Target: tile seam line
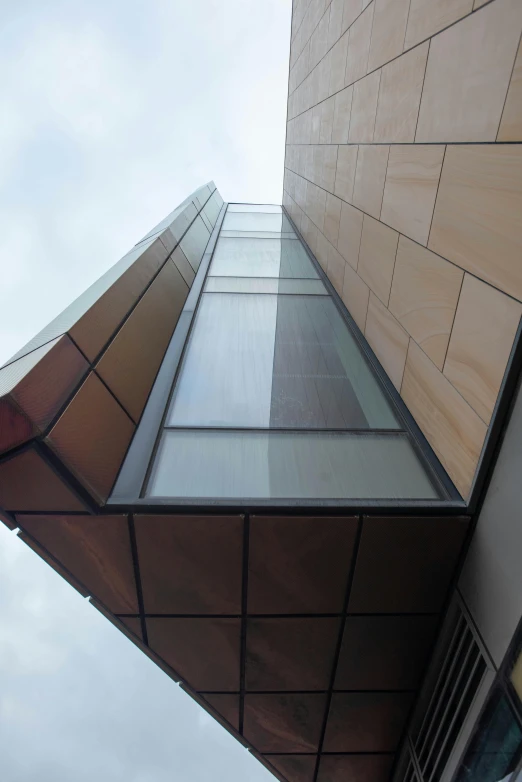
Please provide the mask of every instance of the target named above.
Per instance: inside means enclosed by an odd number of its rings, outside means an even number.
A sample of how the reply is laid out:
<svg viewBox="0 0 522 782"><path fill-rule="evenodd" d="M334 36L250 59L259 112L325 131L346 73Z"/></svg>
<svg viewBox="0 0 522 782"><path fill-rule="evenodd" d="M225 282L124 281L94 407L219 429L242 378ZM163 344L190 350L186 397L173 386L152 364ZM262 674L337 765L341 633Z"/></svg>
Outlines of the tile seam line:
<svg viewBox="0 0 522 782"><path fill-rule="evenodd" d="M287 92L288 92L286 104L285 145L285 153L288 140L289 108L290 90L289 92L291 71L290 65L291 49L291 42L290 40L288 72L287 81ZM282 201L284 196L284 159L285 155L283 155L283 165L282 188ZM294 14L294 4L292 3L290 30L292 30L292 25ZM222 226L220 228L220 233L221 235ZM225 213L228 212L228 204L227 209Z"/></svg>
<svg viewBox="0 0 522 782"><path fill-rule="evenodd" d="M513 76L518 57L519 52L522 42L522 33L521 33L518 44L516 48L514 60L509 79L507 85L506 93L503 104L502 110L500 114L499 122L495 139L498 143L498 135L499 135L505 110Z"/></svg>
<svg viewBox="0 0 522 782"><path fill-rule="evenodd" d="M369 5L369 4L363 9L359 13L352 22L339 36L325 53L316 65L295 88L292 93L293 94L298 88L329 53L343 36L345 34L350 31L351 27L357 22ZM322 14L321 18L313 30L310 36L305 43L298 56L291 70L294 68L297 63L299 58L310 41L321 21L324 14ZM332 3L327 7L331 8ZM341 31L342 29L342 19L341 21ZM372 21L372 30L373 28L373 19Z"/></svg>
<svg viewBox="0 0 522 782"><path fill-rule="evenodd" d="M435 33L417 42L410 47L406 48L393 58L387 61L377 68L374 69L374 71L387 65L397 59L405 53L428 41L430 41L437 36L466 19L470 16L497 1L498 0L491 0L480 7L472 10L462 17L461 17ZM295 91L299 88L313 71L328 54L335 44L325 53L325 54L317 64L295 88L291 94L293 95ZM353 25L369 6L367 6L363 10L347 29L350 30ZM294 68L297 63L297 59L293 66ZM372 33L373 31L373 19L372 21ZM372 71L371 71L364 75L369 75ZM337 43L341 36L340 36L335 43ZM351 85L345 85L345 88ZM410 3L410 10L411 8L411 1ZM408 20L409 18L409 11L408 13Z"/></svg>
<svg viewBox="0 0 522 782"><path fill-rule="evenodd" d="M518 304L522 304L522 300L520 300L470 271L459 266L453 261L441 255L427 245L423 245L416 240L402 233L392 226L377 218L372 219L376 219L384 225L390 228L425 250L427 250L456 268L482 282L497 291L503 294ZM303 175L296 172L293 169L287 168L287 170L309 183L324 190L321 186L303 176ZM374 217L358 207L340 198L344 203L363 214L368 214L369 217ZM320 229L294 199L292 199L319 231ZM371 144L361 144L357 145L346 145L349 146L376 146ZM451 144L437 143L436 146L454 146ZM522 147L522 142L509 142L512 143L517 144ZM390 145L382 144L384 146L392 146L390 143ZM419 146L412 144L408 146ZM442 168L441 170L441 177L442 175ZM330 191L324 191L327 193ZM290 194L286 191L289 196Z"/></svg>
<svg viewBox="0 0 522 782"><path fill-rule="evenodd" d="M427 54L424 69L423 78L418 107L415 128L413 135L413 143L417 143L416 138L418 130L419 121L421 112L422 102L429 59L431 48L431 37L429 40ZM440 182L440 175L439 177L439 184ZM428 241L429 239L429 232L428 234ZM442 172L442 166L441 168L441 174ZM433 212L432 214L432 220L433 218ZM431 229L431 223L430 225L430 231ZM444 153L445 156L445 150ZM438 193L438 187L437 190Z"/></svg>
<svg viewBox="0 0 522 782"><path fill-rule="evenodd" d="M407 331L406 330L399 321L397 321L401 327L407 333L409 338L413 343L417 345L424 355L432 363L435 368L444 378L447 382L449 382L452 387L457 393L468 408L470 408L472 412L476 415L485 426L486 426L488 430L490 425L485 423L480 415L472 406L462 395L460 391L456 388L446 375L444 375L443 371L439 369L436 365L428 355L422 346L418 344L417 340ZM382 303L381 299L375 293L360 275L356 270L355 274L356 272L362 281L363 282L364 282L376 298ZM402 385L404 377L404 373L406 368L406 361L405 362L403 373L403 377L401 379L401 383L399 393L400 395L402 390ZM438 455L438 451L435 450L434 446L430 444L432 448L437 454L439 461L443 464L441 457ZM397 320L393 314L389 309L388 307L385 307L390 314ZM396 229L391 229L395 231L399 234L399 240L401 235L404 235L396 231ZM391 226L389 226L385 223L381 223L387 227L391 228ZM478 278L481 282L485 282L479 279L481 278ZM521 303L516 300L515 301L520 304ZM367 216L371 217L373 216L369 215ZM378 220L378 222L383 222L379 220ZM361 243L362 241L362 235L361 237ZM407 353L408 353L409 349L408 345L408 349ZM425 247L424 249L429 249ZM407 360L407 355L406 356L406 360ZM406 237L404 238L408 238L410 237ZM423 245L419 246L423 247ZM448 259L444 259L442 260L446 260ZM493 287L495 286L491 286L489 287ZM438 256L441 257L442 259L442 256ZM344 262L347 263L347 261ZM383 306L385 306L384 303ZM366 214L368 213L363 213ZM372 218L375 219L377 218ZM456 267L459 268L461 267ZM475 275L470 275L473 276ZM369 311L369 306L368 309Z"/></svg>
<svg viewBox="0 0 522 782"><path fill-rule="evenodd" d="M357 527L353 546L352 555L348 572L343 605L343 613L344 615L339 624L338 637L333 659L329 684L324 710L324 714L319 741L317 748L317 756L313 778L313 782L317 782L320 768L320 763L327 731L330 710L333 698L333 693L343 641L347 613L357 566L359 551L362 537L364 520L362 515L357 516Z"/></svg>

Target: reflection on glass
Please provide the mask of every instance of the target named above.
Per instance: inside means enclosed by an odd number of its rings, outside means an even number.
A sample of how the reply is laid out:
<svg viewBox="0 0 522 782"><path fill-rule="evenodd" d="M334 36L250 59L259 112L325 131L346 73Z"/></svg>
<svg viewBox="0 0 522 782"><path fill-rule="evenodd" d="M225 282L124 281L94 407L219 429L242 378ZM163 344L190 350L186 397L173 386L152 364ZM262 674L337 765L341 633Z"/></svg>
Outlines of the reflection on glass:
<svg viewBox="0 0 522 782"><path fill-rule="evenodd" d="M280 205L262 204L247 204L244 203L240 204L228 204L228 212L252 212L275 213L282 214L282 208Z"/></svg>
<svg viewBox="0 0 522 782"><path fill-rule="evenodd" d="M293 231L287 218L283 214L254 212L233 212L227 211L223 224L224 230L253 231L272 231L276 232L285 231Z"/></svg>
<svg viewBox="0 0 522 782"><path fill-rule="evenodd" d="M194 431L166 430L163 435L147 493L149 497L256 499L325 499L402 498L433 499L437 496L405 435L354 434L334 433Z"/></svg>
<svg viewBox="0 0 522 782"><path fill-rule="evenodd" d="M490 702L479 722L477 729L457 775L456 782L512 782L522 779L519 768L522 755L522 731L506 696L499 690Z"/></svg>
<svg viewBox="0 0 522 782"><path fill-rule="evenodd" d="M247 231L225 230L221 230L220 235L223 238L248 238L271 239L297 239L295 232L291 231L282 232L264 231Z"/></svg>
<svg viewBox="0 0 522 782"><path fill-rule="evenodd" d="M293 239L256 239L248 238L242 239L220 238L217 244L209 272L211 276L257 277L317 278L318 274L299 240Z"/></svg>
<svg viewBox="0 0 522 782"><path fill-rule="evenodd" d="M329 295L321 280L309 279L286 279L262 277L258 278L250 277L228 277L208 277L204 288L205 292L236 293L294 294L317 295Z"/></svg>
<svg viewBox="0 0 522 782"><path fill-rule="evenodd" d="M255 427L322 429L339 429L398 428L398 424L381 389L330 296L207 294L202 297L179 377L175 388L167 422L170 426Z"/></svg>

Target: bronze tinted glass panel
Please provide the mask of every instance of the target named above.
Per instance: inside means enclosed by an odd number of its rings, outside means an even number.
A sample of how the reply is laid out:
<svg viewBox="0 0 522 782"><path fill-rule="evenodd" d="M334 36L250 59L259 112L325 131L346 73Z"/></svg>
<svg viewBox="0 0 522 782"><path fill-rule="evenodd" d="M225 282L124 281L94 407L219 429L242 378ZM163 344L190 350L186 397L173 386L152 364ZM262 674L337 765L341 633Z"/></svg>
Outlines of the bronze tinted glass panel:
<svg viewBox="0 0 522 782"><path fill-rule="evenodd" d="M246 687L247 691L272 690L324 690L328 689L339 629L339 620L330 618L281 618L279 619L249 619L247 625Z"/></svg>
<svg viewBox="0 0 522 782"><path fill-rule="evenodd" d="M49 555L49 553L36 542L29 537L22 529L18 533L18 537L27 545L66 581L84 597L88 597L89 593L81 583L77 581L74 577Z"/></svg>
<svg viewBox="0 0 522 782"><path fill-rule="evenodd" d="M167 252L159 239L155 239L152 244L148 245L127 270L112 283L108 290L103 292L105 275L93 285L99 286L102 292L85 314L69 329L72 338L90 361L94 361L99 353L125 318L167 257ZM106 275L112 274L111 269Z"/></svg>
<svg viewBox="0 0 522 782"><path fill-rule="evenodd" d="M89 365L67 336L62 336L16 361L0 370L0 396L6 394L0 401L0 452L23 442L33 435L44 431L89 369Z"/></svg>
<svg viewBox="0 0 522 782"><path fill-rule="evenodd" d="M239 696L230 694L221 694L219 695L206 695L205 700L237 731L239 727Z"/></svg>
<svg viewBox="0 0 522 782"><path fill-rule="evenodd" d="M342 609L357 527L357 518L269 517L253 516L250 525L250 543L248 609L249 613L339 613Z"/></svg>
<svg viewBox="0 0 522 782"><path fill-rule="evenodd" d="M181 274L186 283L190 288L195 277L195 273L188 261L180 246L177 246L172 255L172 259L175 265Z"/></svg>
<svg viewBox="0 0 522 782"><path fill-rule="evenodd" d="M85 507L66 485L36 451L32 449L28 449L7 460L0 464L0 506L7 511L84 511Z"/></svg>
<svg viewBox="0 0 522 782"><path fill-rule="evenodd" d="M135 516L135 525L145 612L151 614L163 613L174 614L241 614L241 603L243 521L241 516L224 517L158 516Z"/></svg>
<svg viewBox="0 0 522 782"><path fill-rule="evenodd" d="M321 694L287 695L272 695L257 694L245 696L244 725L244 737L261 752L289 753L294 752L317 752L326 703L326 695Z"/></svg>
<svg viewBox="0 0 522 782"><path fill-rule="evenodd" d="M152 385L186 299L189 289L178 270L169 259L162 269L118 333L96 367L99 374L136 423L139 420Z"/></svg>
<svg viewBox="0 0 522 782"><path fill-rule="evenodd" d="M29 516L19 515L17 519L21 527L34 538L54 557L83 584L90 594L94 596L114 613L137 613L138 608L127 521L126 516Z"/></svg>
<svg viewBox="0 0 522 782"><path fill-rule="evenodd" d="M413 699L413 695L406 693L372 693L334 693L332 698L323 748L324 752L392 752L396 749L404 728Z"/></svg>
<svg viewBox="0 0 522 782"><path fill-rule="evenodd" d="M96 375L91 373L45 440L98 501L103 502L108 496L134 431L134 426L129 418Z"/></svg>
<svg viewBox="0 0 522 782"><path fill-rule="evenodd" d="M349 616L346 620L341 651L338 663L335 684L335 689L362 689L366 690L395 689L412 689L417 687L429 655L437 627L437 617L399 616Z"/></svg>
<svg viewBox="0 0 522 782"><path fill-rule="evenodd" d="M147 618L147 625L149 646L167 662L193 689L203 691L239 691L240 625L240 620L232 619L199 619Z"/></svg>
<svg viewBox="0 0 522 782"><path fill-rule="evenodd" d="M317 782L389 782L394 755L359 756L341 755L339 756L323 756L320 762Z"/></svg>
<svg viewBox="0 0 522 782"><path fill-rule="evenodd" d="M439 612L442 606L455 569L467 529L468 519L462 518L367 518L364 522L362 535L349 604L349 612L390 612Z"/></svg>
<svg viewBox="0 0 522 782"><path fill-rule="evenodd" d="M266 759L289 782L313 782L316 762L316 756L312 755L303 756L281 755L269 755Z"/></svg>

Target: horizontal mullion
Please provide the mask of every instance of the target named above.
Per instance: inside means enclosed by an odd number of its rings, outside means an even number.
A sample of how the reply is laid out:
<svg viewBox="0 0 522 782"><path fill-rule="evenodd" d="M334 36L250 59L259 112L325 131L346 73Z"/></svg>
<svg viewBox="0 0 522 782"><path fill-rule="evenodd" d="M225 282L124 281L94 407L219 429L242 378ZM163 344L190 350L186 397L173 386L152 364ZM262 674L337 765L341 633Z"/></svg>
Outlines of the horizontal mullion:
<svg viewBox="0 0 522 782"><path fill-rule="evenodd" d="M311 428L273 427L269 426L265 427L233 427L229 426L219 427L192 425L170 425L164 426L164 430L195 431L236 432L266 432L316 434L325 433L340 433L366 435L370 435L374 434L385 435L407 434L406 430L402 429L386 429L330 428Z"/></svg>

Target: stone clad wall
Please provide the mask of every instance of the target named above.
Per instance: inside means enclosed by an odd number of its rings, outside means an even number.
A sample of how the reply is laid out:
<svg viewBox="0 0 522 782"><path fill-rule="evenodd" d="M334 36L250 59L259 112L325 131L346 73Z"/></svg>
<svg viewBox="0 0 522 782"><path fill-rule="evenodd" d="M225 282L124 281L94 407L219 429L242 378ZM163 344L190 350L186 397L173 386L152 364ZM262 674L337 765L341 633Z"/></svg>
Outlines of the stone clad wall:
<svg viewBox="0 0 522 782"><path fill-rule="evenodd" d="M522 312L522 143L522 116L522 0L294 0L283 202L464 498L469 493Z"/></svg>

